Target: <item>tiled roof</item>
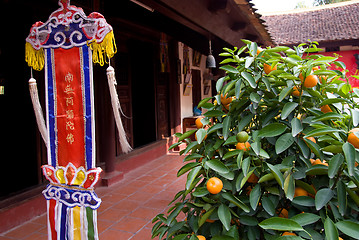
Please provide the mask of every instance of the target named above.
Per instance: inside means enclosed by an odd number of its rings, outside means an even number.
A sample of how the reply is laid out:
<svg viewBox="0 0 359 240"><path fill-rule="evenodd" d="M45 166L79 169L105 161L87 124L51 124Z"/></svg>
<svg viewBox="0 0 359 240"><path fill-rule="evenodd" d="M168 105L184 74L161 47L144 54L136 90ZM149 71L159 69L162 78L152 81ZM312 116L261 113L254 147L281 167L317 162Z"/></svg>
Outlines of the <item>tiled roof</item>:
<svg viewBox="0 0 359 240"><path fill-rule="evenodd" d="M321 42L333 41L352 40L359 39L359 1L351 1L338 4L327 5L304 10L297 10L286 13L278 13L270 15L263 15L262 18L267 22L264 24L268 26L268 30L275 43L278 45L293 45L308 41L309 40Z"/></svg>

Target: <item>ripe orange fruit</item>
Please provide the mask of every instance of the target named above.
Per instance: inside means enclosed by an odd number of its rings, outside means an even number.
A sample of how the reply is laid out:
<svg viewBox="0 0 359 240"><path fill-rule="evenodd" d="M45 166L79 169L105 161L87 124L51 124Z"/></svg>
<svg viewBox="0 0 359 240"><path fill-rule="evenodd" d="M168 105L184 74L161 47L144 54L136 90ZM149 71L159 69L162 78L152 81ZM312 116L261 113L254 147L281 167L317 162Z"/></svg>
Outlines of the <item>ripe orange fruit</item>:
<svg viewBox="0 0 359 240"><path fill-rule="evenodd" d="M343 240L340 236L338 239L339 240Z"/></svg>
<svg viewBox="0 0 359 240"><path fill-rule="evenodd" d="M206 240L206 238L205 237L201 235L197 235L198 240Z"/></svg>
<svg viewBox="0 0 359 240"><path fill-rule="evenodd" d="M271 65L269 65L265 63L263 65L264 72L267 74L268 74L273 71L276 70L277 70L277 65L273 66L273 67L272 69Z"/></svg>
<svg viewBox="0 0 359 240"><path fill-rule="evenodd" d="M249 178L248 178L247 182L252 183L257 183L259 179L253 172Z"/></svg>
<svg viewBox="0 0 359 240"><path fill-rule="evenodd" d="M298 236L294 233L289 232L285 232L281 235L284 236L290 236L288 235L293 236Z"/></svg>
<svg viewBox="0 0 359 240"><path fill-rule="evenodd" d="M312 71L315 71L320 70L319 66L316 66L312 68Z"/></svg>
<svg viewBox="0 0 359 240"><path fill-rule="evenodd" d="M325 105L321 106L321 111L324 113L332 112L331 107L330 109L329 105Z"/></svg>
<svg viewBox="0 0 359 240"><path fill-rule="evenodd" d="M223 187L223 183L220 179L216 177L213 177L209 179L206 186L208 191L213 194L217 194L221 191Z"/></svg>
<svg viewBox="0 0 359 240"><path fill-rule="evenodd" d="M233 98L232 100L232 97L227 97L227 92L225 95L221 94L221 102L223 106L224 104L224 106L232 102Z"/></svg>
<svg viewBox="0 0 359 240"><path fill-rule="evenodd" d="M242 143L240 142L236 144L236 149L240 150L247 151L250 149L250 143L248 142Z"/></svg>
<svg viewBox="0 0 359 240"><path fill-rule="evenodd" d="M318 81L318 77L315 75L309 75L305 78L304 82L304 86L307 88L311 88L317 85ZM299 79L300 77L303 83L303 76L300 74Z"/></svg>
<svg viewBox="0 0 359 240"><path fill-rule="evenodd" d="M284 218L288 218L288 210L284 208L278 213L278 216Z"/></svg>
<svg viewBox="0 0 359 240"><path fill-rule="evenodd" d="M298 97L302 94L301 93L295 85L293 88L292 95Z"/></svg>
<svg viewBox="0 0 359 240"><path fill-rule="evenodd" d="M323 163L320 159L316 159L313 163L312 161L312 165L316 165L319 164L328 166L328 162L327 164L324 159Z"/></svg>
<svg viewBox="0 0 359 240"><path fill-rule="evenodd" d="M320 83L327 82L327 80L328 76L320 76L319 79Z"/></svg>
<svg viewBox="0 0 359 240"><path fill-rule="evenodd" d="M195 120L195 124L198 129L203 127L203 125L201 121L201 120L204 118L200 117Z"/></svg>
<svg viewBox="0 0 359 240"><path fill-rule="evenodd" d="M359 131L359 128L355 128L351 130L350 129L347 141L352 144L355 148L359 148L359 141L358 137L353 133Z"/></svg>
<svg viewBox="0 0 359 240"><path fill-rule="evenodd" d="M302 188L300 187L296 187L295 190L294 197L301 196L308 196L308 192Z"/></svg>
<svg viewBox="0 0 359 240"><path fill-rule="evenodd" d="M306 139L307 139L315 143L316 143L316 141L314 137L306 137Z"/></svg>

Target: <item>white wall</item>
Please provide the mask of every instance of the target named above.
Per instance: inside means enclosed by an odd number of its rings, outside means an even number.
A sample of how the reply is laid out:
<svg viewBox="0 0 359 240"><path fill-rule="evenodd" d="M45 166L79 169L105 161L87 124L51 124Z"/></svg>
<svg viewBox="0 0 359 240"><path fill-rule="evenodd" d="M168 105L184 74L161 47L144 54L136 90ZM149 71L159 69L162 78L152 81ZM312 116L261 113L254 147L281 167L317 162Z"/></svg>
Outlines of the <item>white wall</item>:
<svg viewBox="0 0 359 240"><path fill-rule="evenodd" d="M192 90L189 96L184 96L184 80L185 76L183 73L183 50L184 44L180 42L179 41L178 48L179 54L179 58L181 61L181 78L182 78L180 86L181 112L181 129L182 127L182 122L183 118L193 116L192 101ZM204 74L209 72L209 71L206 67L206 57L208 56L202 55L201 58L200 66L198 67L192 65L193 49L189 48L189 55L190 69L194 69L202 71L201 72L201 99L211 96L212 96L211 91L212 93L211 87L209 90L208 95L204 95L204 85L203 76ZM192 84L192 78L189 83L190 84ZM209 85L211 84L210 82Z"/></svg>

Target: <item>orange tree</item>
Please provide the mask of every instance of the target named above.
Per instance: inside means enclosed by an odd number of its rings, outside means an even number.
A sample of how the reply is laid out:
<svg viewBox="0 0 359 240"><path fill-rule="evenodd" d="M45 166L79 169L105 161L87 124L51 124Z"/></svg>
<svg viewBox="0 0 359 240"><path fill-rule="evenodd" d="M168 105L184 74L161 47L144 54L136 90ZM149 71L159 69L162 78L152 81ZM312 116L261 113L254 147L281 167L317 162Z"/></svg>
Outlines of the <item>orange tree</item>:
<svg viewBox="0 0 359 240"><path fill-rule="evenodd" d="M171 148L184 144L185 148L179 153L184 155L184 164L176 175L188 174L184 189L176 194L168 213L157 215L153 220L152 236L167 239L181 240L185 239L196 240L198 235L212 240L265 239L326 239L330 240L347 239L359 239L359 196L359 170L356 166L359 159L359 151L347 140L350 133L353 144L358 142L359 131L350 131L359 124L359 110L355 98L359 97L358 89L352 89L348 82L344 63L337 60L339 56L330 57L319 55L316 41L290 48L283 46L261 49L253 42L243 40L245 47L224 50L222 68L227 74L218 80L215 86L218 94L212 98L205 98L199 104L205 111L201 128L183 133L177 133L178 141ZM236 148L239 132L243 137L243 130L250 136L244 148ZM207 182L214 177L223 182L209 192ZM340 70L328 70L331 64L338 66ZM191 141L189 135L196 134L196 141Z"/></svg>

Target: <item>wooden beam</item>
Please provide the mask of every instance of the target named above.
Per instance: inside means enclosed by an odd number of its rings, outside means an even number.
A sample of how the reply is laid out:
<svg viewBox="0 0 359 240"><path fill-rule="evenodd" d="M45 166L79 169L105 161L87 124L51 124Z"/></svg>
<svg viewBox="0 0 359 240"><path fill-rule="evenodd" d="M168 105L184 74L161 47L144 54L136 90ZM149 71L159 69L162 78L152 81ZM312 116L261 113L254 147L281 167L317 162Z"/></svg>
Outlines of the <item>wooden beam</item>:
<svg viewBox="0 0 359 240"><path fill-rule="evenodd" d="M231 27L232 30L234 31L238 31L243 30L247 27L247 23L242 21L236 21L238 22L234 22Z"/></svg>
<svg viewBox="0 0 359 240"><path fill-rule="evenodd" d="M220 10L226 9L227 5L227 0L209 0L208 7L207 7L209 11L214 12L216 12Z"/></svg>

